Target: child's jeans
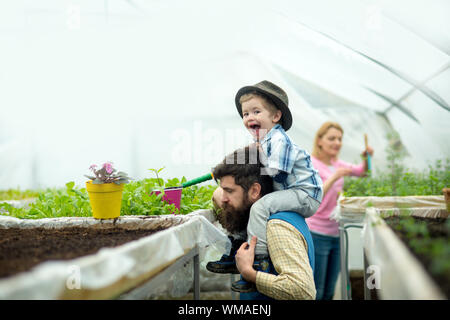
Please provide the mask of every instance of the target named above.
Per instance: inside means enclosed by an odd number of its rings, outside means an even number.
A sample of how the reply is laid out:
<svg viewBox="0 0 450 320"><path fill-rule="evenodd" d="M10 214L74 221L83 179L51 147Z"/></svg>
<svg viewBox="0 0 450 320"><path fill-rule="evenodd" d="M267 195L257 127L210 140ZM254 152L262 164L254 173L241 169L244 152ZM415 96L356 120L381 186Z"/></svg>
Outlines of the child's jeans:
<svg viewBox="0 0 450 320"><path fill-rule="evenodd" d="M312 198L302 190L298 189L286 189L288 190L275 191L264 196L253 204L250 210L250 214L247 228L248 242L250 242L252 236L257 236L257 242L255 250L255 254L262 255L268 255L266 234L267 220L271 214L283 211L294 211L307 218L313 215L317 210L320 204L320 202Z"/></svg>

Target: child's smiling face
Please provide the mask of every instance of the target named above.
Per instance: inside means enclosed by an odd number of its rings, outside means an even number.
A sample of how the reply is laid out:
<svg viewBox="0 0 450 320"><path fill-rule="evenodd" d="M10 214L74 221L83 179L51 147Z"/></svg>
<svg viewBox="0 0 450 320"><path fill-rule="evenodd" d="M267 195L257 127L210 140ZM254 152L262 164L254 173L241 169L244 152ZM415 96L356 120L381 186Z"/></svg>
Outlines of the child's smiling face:
<svg viewBox="0 0 450 320"><path fill-rule="evenodd" d="M268 107L265 106L265 102L262 97L257 96L253 96L252 98L242 103L242 109L243 121L244 125L249 131L256 140L261 141L264 137L278 122L281 118L281 111L271 112Z"/></svg>

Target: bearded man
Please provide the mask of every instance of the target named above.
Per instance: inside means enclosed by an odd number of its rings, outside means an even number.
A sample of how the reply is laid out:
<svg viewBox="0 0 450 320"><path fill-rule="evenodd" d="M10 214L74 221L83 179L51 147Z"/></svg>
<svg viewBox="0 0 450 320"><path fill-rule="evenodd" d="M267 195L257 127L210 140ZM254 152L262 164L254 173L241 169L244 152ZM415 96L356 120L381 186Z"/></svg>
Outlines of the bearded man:
<svg viewBox="0 0 450 320"><path fill-rule="evenodd" d="M244 291L238 282L233 284L232 290L239 292L241 300L254 299L292 299L296 300L315 299L316 292L313 275L314 265L314 249L311 235L303 217L296 213L288 211L278 212L270 216L267 223L266 239L259 239L267 242L269 257L255 257L256 236L246 243L246 232L250 209L255 202L274 189L272 178L264 173L263 166L259 160L257 146L251 146L236 151L225 158L213 171L214 178L219 181L220 187L215 191L212 199L215 206L218 219L222 225L232 236L232 249L229 255L225 255L218 261L212 261L207 264L207 269L212 272L221 273L240 273L244 283L250 283L255 287L251 290Z"/></svg>

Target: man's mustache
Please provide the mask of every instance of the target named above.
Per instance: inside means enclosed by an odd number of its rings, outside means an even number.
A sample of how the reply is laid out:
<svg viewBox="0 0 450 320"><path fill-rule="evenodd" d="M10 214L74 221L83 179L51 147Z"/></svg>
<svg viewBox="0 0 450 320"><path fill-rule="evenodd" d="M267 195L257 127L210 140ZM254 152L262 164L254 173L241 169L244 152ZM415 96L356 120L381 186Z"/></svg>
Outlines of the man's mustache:
<svg viewBox="0 0 450 320"><path fill-rule="evenodd" d="M241 232L246 230L249 217L250 209L251 205L246 204L241 208L237 209L230 205L224 203L221 211L218 217L220 224L228 231L232 233Z"/></svg>

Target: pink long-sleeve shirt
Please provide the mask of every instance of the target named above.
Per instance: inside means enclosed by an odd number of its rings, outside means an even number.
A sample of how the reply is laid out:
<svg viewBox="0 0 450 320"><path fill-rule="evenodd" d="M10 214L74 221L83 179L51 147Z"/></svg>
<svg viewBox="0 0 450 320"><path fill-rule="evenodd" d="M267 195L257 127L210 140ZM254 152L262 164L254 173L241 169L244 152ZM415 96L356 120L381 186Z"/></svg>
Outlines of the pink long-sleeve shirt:
<svg viewBox="0 0 450 320"><path fill-rule="evenodd" d="M317 212L312 217L305 219L311 231L330 236L339 236L338 222L330 219L330 215L337 205L338 194L343 190L344 179L343 177L339 179L332 185L324 196ZM344 167L352 169L351 176L361 176L364 172L364 162L359 165L355 165L339 160L331 162L331 167L311 155L311 158L314 168L319 171L319 175L324 183L330 178L337 168Z"/></svg>

